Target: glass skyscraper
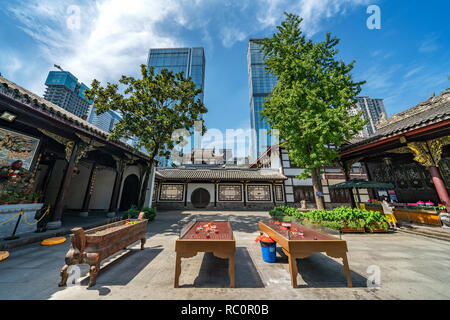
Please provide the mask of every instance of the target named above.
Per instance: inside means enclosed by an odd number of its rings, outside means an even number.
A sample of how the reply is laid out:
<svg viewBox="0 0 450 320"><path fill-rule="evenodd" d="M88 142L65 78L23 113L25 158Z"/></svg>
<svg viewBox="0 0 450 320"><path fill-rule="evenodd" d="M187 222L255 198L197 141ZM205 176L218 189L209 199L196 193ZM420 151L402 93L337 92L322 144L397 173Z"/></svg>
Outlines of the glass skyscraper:
<svg viewBox="0 0 450 320"><path fill-rule="evenodd" d="M74 114L79 117L87 117L90 109L93 102L88 100L84 95L84 91L89 88L85 84L79 83L77 78L67 71L50 71L46 80L45 84L47 87L43 97L49 101Z"/></svg>
<svg viewBox="0 0 450 320"><path fill-rule="evenodd" d="M248 64L249 87L250 99L250 117L252 133L252 141L251 154L253 161L263 153L271 143L271 136L267 133L271 126L262 119L260 113L263 108L263 100L268 97L275 85L277 80L275 76L267 72L263 58L263 54L260 50L261 46L257 43L262 39L249 39L247 56Z"/></svg>
<svg viewBox="0 0 450 320"><path fill-rule="evenodd" d="M153 48L149 50L148 61L148 67L154 67L155 73L159 73L164 69L177 73L183 71L186 78L190 76L197 87L202 89L202 93L198 97L203 103L204 99L204 93L205 67L205 58L204 49L201 47L196 47L192 48ZM172 162L164 158L159 157L156 159L160 162L159 166L164 167L171 166ZM194 139L192 134L191 147L194 148ZM189 150L185 152L192 152Z"/></svg>

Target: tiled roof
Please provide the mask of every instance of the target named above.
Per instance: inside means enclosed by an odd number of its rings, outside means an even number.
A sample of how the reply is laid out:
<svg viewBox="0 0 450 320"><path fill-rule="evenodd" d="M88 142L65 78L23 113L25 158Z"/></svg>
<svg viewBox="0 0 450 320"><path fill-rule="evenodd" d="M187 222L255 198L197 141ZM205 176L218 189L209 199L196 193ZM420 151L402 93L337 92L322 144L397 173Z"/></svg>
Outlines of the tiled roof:
<svg viewBox="0 0 450 320"><path fill-rule="evenodd" d="M70 122L76 127L89 131L90 133L101 137L102 138L107 139L109 135L109 132L104 131L85 120L69 112L55 104L20 86L1 76L0 77L0 94L10 98L28 106L44 114L49 114ZM136 150L130 145L122 141L118 141L113 144L117 144L127 149L132 153L136 154ZM138 150L138 154L145 157L149 157L144 153Z"/></svg>
<svg viewBox="0 0 450 320"><path fill-rule="evenodd" d="M376 141L395 136L436 123L450 119L450 89L437 96L432 96L427 100L420 103L416 106L394 115L390 118L383 121L377 124L378 130L375 135L365 139L357 138L352 139L349 145L345 145L340 149L343 151L351 149L355 147L365 145Z"/></svg>
<svg viewBox="0 0 450 320"><path fill-rule="evenodd" d="M198 167L196 168L158 168L156 174L156 178L166 180L219 180L223 181L247 180L256 181L279 180L286 180L287 178L277 170L265 169L252 169L244 168L246 169L228 168L204 168Z"/></svg>

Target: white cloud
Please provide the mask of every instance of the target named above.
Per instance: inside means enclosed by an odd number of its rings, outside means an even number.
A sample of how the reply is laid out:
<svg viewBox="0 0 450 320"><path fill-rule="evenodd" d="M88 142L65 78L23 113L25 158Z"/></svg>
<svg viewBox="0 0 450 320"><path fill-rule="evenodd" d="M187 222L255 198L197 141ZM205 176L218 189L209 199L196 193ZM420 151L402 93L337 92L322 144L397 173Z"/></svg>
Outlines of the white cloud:
<svg viewBox="0 0 450 320"><path fill-rule="evenodd" d="M237 42L245 41L251 36L274 26L282 20L284 11L296 13L304 17L303 27L309 35L318 31L326 18L345 13L347 8L369 2L369 0L240 0L233 1L213 0L96 0L82 0L75 2L71 0L24 0L6 6L7 10L15 16L20 27L38 43L39 53L46 61L42 69L57 64L73 73L82 81L89 85L94 77L101 81L116 81L122 74L137 75L139 65L146 62L149 48L183 46L186 42L180 37L181 30L200 31L199 41L203 41L212 49L213 39L219 40L224 47L230 48ZM74 6L80 7L80 29L70 27L73 12L67 9Z"/></svg>

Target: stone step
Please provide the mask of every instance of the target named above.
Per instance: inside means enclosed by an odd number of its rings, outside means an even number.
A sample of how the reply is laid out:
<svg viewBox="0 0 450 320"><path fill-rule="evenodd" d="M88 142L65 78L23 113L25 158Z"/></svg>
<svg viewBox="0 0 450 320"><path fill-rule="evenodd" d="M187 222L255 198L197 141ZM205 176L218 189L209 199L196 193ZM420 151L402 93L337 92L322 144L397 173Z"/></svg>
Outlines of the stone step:
<svg viewBox="0 0 450 320"><path fill-rule="evenodd" d="M418 235L428 237L446 241L450 241L450 235L447 233L446 232L442 233L432 232L421 230L416 230L419 228L407 228L401 227L400 231L399 229L398 231L406 233Z"/></svg>

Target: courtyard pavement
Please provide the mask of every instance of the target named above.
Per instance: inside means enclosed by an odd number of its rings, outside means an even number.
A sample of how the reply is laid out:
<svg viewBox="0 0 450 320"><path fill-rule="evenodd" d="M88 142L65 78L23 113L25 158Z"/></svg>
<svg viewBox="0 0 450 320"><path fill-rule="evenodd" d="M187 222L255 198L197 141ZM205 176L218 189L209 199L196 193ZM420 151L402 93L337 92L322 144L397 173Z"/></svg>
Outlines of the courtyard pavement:
<svg viewBox="0 0 450 320"><path fill-rule="evenodd" d="M229 211L161 211L153 222L149 223L145 250L139 250L140 241L104 261L101 266L96 285L88 289L88 265L81 265L81 285L59 288L59 272L64 263L64 258L71 241L56 246L44 247L37 243L10 250L10 257L0 263L0 299L196 299L244 300L333 299L450 299L450 242L402 233L378 234L343 234L349 249L348 256L354 288L347 288L341 260L317 253L307 258L297 260L299 272L298 278L299 288L291 288L287 257L279 250L276 263L265 263L262 259L260 246L253 241L258 235L258 221L269 218L268 212ZM175 242L182 227L195 217L208 220L227 219L231 222L236 240L236 289L229 288L228 260L214 257L211 253L200 253L195 257L182 260L182 269L179 288L173 288L175 264ZM381 284L379 289L367 289L367 279L371 276L370 269L379 267Z"/></svg>

